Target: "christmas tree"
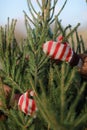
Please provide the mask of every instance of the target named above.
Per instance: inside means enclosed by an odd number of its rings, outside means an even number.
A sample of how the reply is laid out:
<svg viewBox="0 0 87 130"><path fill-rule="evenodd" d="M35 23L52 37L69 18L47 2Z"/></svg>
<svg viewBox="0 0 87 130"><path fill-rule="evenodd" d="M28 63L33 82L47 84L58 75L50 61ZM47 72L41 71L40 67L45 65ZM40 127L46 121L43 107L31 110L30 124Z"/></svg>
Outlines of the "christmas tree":
<svg viewBox="0 0 87 130"><path fill-rule="evenodd" d="M55 10L57 3L58 5L58 0L52 0L54 1L47 0L35 1L39 8L39 12L36 11L32 0L27 0L28 6L31 16L30 16L24 11L25 24L27 33L27 37L19 44L18 44L14 34L16 24L16 20L13 19L10 25L10 21L8 17L8 24L3 28L2 26L0 29L0 91L0 110L1 114L0 127L1 130L57 130L85 130L87 123L87 98L85 93L87 85L86 81L82 81L83 78L79 72L76 64L73 68L68 62L67 63L68 59L62 61L55 57L55 51L52 56L50 51L49 53L46 46L50 46L49 43L53 45L57 43L57 47L59 45L65 48L71 49L72 48L78 55L82 53L86 53L86 51L82 37L78 35L78 31L79 23L73 29L71 25L68 25L64 28L60 19L59 20L59 16L68 1L66 0L56 16L55 14ZM31 107L27 102L34 104ZM7 91L4 90L8 87ZM75 41L74 36L76 39Z"/></svg>

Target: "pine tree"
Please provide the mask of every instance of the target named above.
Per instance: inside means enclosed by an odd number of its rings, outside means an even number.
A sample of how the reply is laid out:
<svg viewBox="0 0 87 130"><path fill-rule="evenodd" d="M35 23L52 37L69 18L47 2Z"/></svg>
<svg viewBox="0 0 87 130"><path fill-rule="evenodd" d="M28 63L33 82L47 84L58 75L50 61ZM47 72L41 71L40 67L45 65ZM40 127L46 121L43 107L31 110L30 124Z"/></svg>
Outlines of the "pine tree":
<svg viewBox="0 0 87 130"><path fill-rule="evenodd" d="M59 20L59 16L66 4L67 0L64 3L58 14L55 15L55 10L57 3L58 5L58 0L52 0L54 1L46 0L40 0L42 1L37 0L36 3L40 11L38 13L35 9L33 2L31 0L27 0L29 11L32 14L29 17L24 10L25 23L27 34L27 38L23 40L21 44L18 44L15 35L14 31L15 31L16 20L12 20L11 25L8 18L8 23L5 28L1 27L0 30L0 78L1 76L0 83L0 87L1 91L0 100L3 100L3 104L0 109L5 115L6 119L0 120L0 129L7 130L18 130L16 129L23 130L81 130L85 129L87 122L87 104L86 95L83 94L86 90L87 84L86 82L81 83L81 77L77 70L77 67L72 67L68 64L64 62L58 62L51 59L43 53L42 48L43 43L49 40L53 40L56 41L58 36L62 35L64 37L63 41L69 41L70 45L74 50L77 54L83 53L86 51L82 37L78 35L78 31L79 23L74 28L70 25L64 28L62 24L61 20ZM20 111L16 102L14 102L14 93L24 93L29 89L33 89L35 92L35 96L34 98L36 102L38 110L36 112L36 117L32 115L32 116L27 115ZM12 90L8 98L6 98L3 89L3 84L10 86ZM76 42L74 39L75 36Z"/></svg>

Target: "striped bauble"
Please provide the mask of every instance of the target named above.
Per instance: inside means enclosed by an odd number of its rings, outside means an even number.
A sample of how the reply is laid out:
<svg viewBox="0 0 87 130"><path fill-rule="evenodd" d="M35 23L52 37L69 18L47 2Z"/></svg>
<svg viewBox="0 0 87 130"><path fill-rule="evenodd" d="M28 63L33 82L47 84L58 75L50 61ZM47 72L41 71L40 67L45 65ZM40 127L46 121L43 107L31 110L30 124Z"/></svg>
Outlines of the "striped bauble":
<svg viewBox="0 0 87 130"><path fill-rule="evenodd" d="M43 52L53 59L58 60L69 62L70 62L71 59L73 55L73 50L71 48L68 43L62 44L64 43L58 42L60 41L56 42L51 40L52 41L47 41L47 42L43 44Z"/></svg>
<svg viewBox="0 0 87 130"><path fill-rule="evenodd" d="M35 100L33 98L34 94L35 95L34 91L30 90L21 95L18 102L18 106L19 110L20 110L26 114L29 115L33 115L37 110L37 108Z"/></svg>

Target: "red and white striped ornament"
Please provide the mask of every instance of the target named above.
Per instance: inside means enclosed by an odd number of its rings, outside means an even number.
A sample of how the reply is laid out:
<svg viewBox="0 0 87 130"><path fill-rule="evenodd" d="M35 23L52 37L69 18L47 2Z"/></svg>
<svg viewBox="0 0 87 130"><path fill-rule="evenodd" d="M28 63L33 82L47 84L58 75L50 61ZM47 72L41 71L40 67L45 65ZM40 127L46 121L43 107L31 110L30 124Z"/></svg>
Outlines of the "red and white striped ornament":
<svg viewBox="0 0 87 130"><path fill-rule="evenodd" d="M61 43L63 41L64 37L61 35L57 37L57 41Z"/></svg>
<svg viewBox="0 0 87 130"><path fill-rule="evenodd" d="M33 97L35 95L34 91L30 90L31 91L28 91L21 95L18 102L18 108L23 112L28 115L33 115L37 110L37 108L36 103L34 99L30 97L28 96L32 96Z"/></svg>
<svg viewBox="0 0 87 130"><path fill-rule="evenodd" d="M33 90L29 90L27 91L30 96L34 97L35 96L35 92Z"/></svg>
<svg viewBox="0 0 87 130"><path fill-rule="evenodd" d="M69 45L68 43L64 43L64 44L60 42L62 39L60 40L56 41L58 42L52 41L47 41L47 42L43 44L43 52L53 59L58 60L69 62L70 62L71 59L73 55L73 51Z"/></svg>

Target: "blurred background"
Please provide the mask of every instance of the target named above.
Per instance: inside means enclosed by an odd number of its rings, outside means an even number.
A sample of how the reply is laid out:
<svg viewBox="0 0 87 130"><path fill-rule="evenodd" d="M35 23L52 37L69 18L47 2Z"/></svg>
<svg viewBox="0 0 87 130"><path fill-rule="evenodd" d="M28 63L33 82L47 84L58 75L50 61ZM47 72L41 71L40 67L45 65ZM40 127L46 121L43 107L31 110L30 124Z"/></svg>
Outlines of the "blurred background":
<svg viewBox="0 0 87 130"><path fill-rule="evenodd" d="M16 36L19 36L19 39L24 38L26 35L25 23L24 19L24 15L23 10L28 14L29 17L30 14L28 9L27 0L0 0L0 25L4 26L7 22L7 18L9 17L11 21L12 17L13 19L17 19L16 30ZM67 26L69 24L73 26L73 27L77 25L77 23L80 23L81 24L79 28L79 33L82 34L83 37L86 42L87 40L87 4L85 0L68 0L68 1L65 7L59 17L59 20L60 18L62 20L62 24L63 26ZM63 4L65 0L59 0L57 5L56 8L55 13L56 15L58 11L59 11ZM39 11L39 9L36 3L36 0L32 0L34 4L35 9L38 11Z"/></svg>

